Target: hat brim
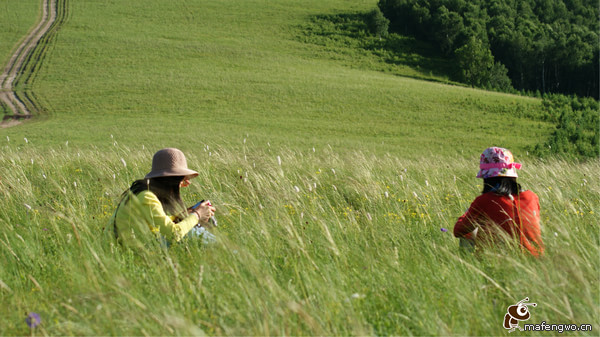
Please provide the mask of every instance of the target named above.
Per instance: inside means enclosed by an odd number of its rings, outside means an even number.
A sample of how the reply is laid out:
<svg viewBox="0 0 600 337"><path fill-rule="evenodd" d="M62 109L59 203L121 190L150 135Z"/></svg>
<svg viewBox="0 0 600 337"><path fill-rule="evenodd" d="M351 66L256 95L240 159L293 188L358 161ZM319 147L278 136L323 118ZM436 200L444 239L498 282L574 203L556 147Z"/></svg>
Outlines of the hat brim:
<svg viewBox="0 0 600 337"><path fill-rule="evenodd" d="M490 169L480 169L476 177L485 179L489 178L498 177L511 177L518 178L518 173L517 175L516 169L512 168L509 169L505 168L494 168Z"/></svg>
<svg viewBox="0 0 600 337"><path fill-rule="evenodd" d="M161 177L183 176L189 179L197 177L199 173L195 171L187 169L168 169L164 170L152 171L145 176L145 179L149 179Z"/></svg>

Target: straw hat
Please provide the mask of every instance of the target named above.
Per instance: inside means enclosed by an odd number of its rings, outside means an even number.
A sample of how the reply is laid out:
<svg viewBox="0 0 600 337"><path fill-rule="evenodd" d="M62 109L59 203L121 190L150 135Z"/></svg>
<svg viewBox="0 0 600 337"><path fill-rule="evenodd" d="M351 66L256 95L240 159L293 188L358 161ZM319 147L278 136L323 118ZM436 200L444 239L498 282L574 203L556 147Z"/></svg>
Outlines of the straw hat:
<svg viewBox="0 0 600 337"><path fill-rule="evenodd" d="M480 158L480 169L477 175L477 178L484 178L482 179L497 177L518 177L516 170L521 168L521 163L515 163L512 153L508 149L497 147L491 147L486 149L485 149Z"/></svg>
<svg viewBox="0 0 600 337"><path fill-rule="evenodd" d="M146 175L145 179L157 178L158 177L180 176L184 176L188 178L193 178L198 176L198 172L188 169L185 155L179 149L173 148L166 148L160 150L153 155L152 168L151 172Z"/></svg>

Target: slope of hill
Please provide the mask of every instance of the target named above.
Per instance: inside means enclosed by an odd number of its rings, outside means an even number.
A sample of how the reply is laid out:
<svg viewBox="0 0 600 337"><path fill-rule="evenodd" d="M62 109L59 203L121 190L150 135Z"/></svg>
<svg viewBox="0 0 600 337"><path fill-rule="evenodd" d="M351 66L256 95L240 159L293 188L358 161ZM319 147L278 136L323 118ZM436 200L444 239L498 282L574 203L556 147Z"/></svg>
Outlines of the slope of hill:
<svg viewBox="0 0 600 337"><path fill-rule="evenodd" d="M6 132L8 136L26 137L37 143L58 144L70 141L74 144L99 143L113 133L127 143L141 142L150 148L164 144L162 134L176 132L179 136L175 145L186 148L196 140L221 143L236 143L246 135L251 134L263 141L287 146L329 144L345 150L364 146L379 151L421 155L423 150L440 152L448 144L454 144L453 148L478 152L491 142L522 150L543 141L550 131L551 125L522 117L534 115L540 109L538 100L413 80L389 74L350 68L342 62L319 56L319 47L299 41L296 37L312 16L339 11L365 11L374 6L372 0L353 5L337 2L290 5L286 2L188 2L173 4L134 1L126 3L71 2L69 20L52 46L52 52L39 73L33 89L53 118ZM510 133L497 131L498 124L510 129Z"/></svg>
<svg viewBox="0 0 600 337"><path fill-rule="evenodd" d="M39 1L5 1L0 4L0 16L3 20L0 20L0 63L3 64L8 61L10 53L15 47L20 40L24 38L28 31L33 27L40 12L40 5Z"/></svg>

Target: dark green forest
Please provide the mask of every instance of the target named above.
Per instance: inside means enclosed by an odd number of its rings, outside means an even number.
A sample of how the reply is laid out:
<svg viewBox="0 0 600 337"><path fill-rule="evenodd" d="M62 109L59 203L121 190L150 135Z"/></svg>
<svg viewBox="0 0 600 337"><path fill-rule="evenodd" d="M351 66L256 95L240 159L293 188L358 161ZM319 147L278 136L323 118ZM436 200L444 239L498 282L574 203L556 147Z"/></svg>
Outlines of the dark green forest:
<svg viewBox="0 0 600 337"><path fill-rule="evenodd" d="M457 80L478 87L507 91L515 90L542 94L553 93L599 98L599 18L600 12L597 0L415 0L379 0L378 7L385 18L377 18L371 30L380 32L389 25L390 32L411 36L435 44L446 58L453 60L458 67L455 76Z"/></svg>

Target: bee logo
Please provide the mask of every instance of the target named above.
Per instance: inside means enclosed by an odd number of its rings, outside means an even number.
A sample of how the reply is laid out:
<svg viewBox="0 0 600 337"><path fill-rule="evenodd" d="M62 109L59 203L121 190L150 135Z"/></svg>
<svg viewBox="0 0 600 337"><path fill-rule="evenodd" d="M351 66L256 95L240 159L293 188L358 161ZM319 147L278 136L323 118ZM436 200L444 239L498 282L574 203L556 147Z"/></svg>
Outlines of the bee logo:
<svg viewBox="0 0 600 337"><path fill-rule="evenodd" d="M525 321L530 318L530 314L527 306L531 306L535 307L538 305L535 303L523 303L530 300L527 296L526 298L520 301L514 305L508 306L507 313L504 317L504 323L503 325L505 329L509 329L509 333L514 331L518 328L521 332L523 329L519 325L519 321Z"/></svg>

